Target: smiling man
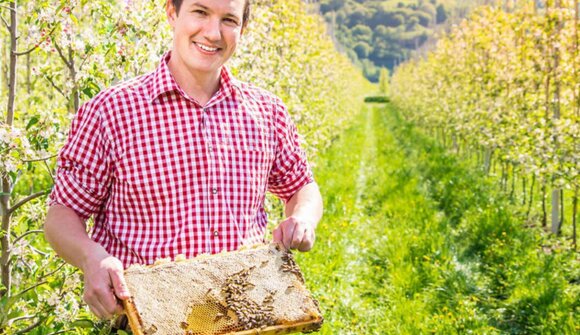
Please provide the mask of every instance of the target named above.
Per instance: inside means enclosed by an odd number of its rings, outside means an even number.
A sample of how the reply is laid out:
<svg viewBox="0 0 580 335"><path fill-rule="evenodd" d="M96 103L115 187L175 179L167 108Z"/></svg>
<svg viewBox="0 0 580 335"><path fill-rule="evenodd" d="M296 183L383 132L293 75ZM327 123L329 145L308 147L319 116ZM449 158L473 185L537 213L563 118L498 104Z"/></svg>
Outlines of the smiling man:
<svg viewBox="0 0 580 335"><path fill-rule="evenodd" d="M67 141L59 154L57 176L45 225L46 237L60 256L83 271L85 283L84 300L98 317L107 319L123 311L119 299L129 298L122 270L132 264L151 264L159 258L174 258L181 253L189 258L202 254L235 250L241 246L264 242L267 220L264 205L265 193L269 191L284 200L286 217L273 232L274 240L289 248L307 251L313 247L316 226L322 215L321 196L298 140L296 129L280 99L264 90L235 79L224 65L235 51L249 19L250 0L169 0L166 7L168 21L173 30L173 48L163 56L155 71L105 90L82 106L75 117ZM90 236L87 232L86 219L94 217Z"/></svg>

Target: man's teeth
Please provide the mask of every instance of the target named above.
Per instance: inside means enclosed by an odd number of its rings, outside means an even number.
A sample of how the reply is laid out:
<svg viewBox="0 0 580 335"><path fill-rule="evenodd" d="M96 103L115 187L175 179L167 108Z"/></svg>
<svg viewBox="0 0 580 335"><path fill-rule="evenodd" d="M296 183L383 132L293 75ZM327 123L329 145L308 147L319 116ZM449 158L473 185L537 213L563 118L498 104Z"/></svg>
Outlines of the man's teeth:
<svg viewBox="0 0 580 335"><path fill-rule="evenodd" d="M218 48L214 48L203 45L199 43L196 43L196 45L200 47L202 49L209 52L214 52L218 50Z"/></svg>

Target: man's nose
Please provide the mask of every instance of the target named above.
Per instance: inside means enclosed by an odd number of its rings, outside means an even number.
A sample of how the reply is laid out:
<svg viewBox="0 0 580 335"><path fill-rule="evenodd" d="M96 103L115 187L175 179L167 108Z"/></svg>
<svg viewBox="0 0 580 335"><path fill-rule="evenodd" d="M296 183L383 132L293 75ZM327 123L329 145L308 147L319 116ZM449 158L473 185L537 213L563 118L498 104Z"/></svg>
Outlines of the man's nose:
<svg viewBox="0 0 580 335"><path fill-rule="evenodd" d="M204 30L204 37L209 41L214 41L212 42L219 41L221 38L221 20L217 18L210 18L212 19L208 20Z"/></svg>

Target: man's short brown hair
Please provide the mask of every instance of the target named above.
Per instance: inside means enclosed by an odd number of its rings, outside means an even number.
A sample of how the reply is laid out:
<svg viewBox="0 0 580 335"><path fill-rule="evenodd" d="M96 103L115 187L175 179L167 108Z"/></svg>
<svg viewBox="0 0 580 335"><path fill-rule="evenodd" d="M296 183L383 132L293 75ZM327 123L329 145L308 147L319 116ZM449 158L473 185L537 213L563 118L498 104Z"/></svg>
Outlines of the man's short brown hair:
<svg viewBox="0 0 580 335"><path fill-rule="evenodd" d="M242 27L246 27L248 21L250 16L250 0L245 0L245 2L242 20ZM175 8L176 9L176 13L179 14L179 11L183 0L170 0Z"/></svg>

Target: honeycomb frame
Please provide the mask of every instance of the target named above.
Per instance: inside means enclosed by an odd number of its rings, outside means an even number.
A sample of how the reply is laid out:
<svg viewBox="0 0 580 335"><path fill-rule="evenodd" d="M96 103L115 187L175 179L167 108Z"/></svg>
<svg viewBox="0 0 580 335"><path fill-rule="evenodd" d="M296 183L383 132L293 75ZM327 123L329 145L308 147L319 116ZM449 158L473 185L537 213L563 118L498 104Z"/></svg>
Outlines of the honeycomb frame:
<svg viewBox="0 0 580 335"><path fill-rule="evenodd" d="M320 329L323 319L317 302L306 288L303 276L291 253L277 244L257 246L242 250L195 258L190 260L171 262L150 266L133 266L125 271L125 276L132 298L123 302L131 329L135 335L206 335L229 334L234 335L265 334L287 334L297 332L311 332Z"/></svg>

